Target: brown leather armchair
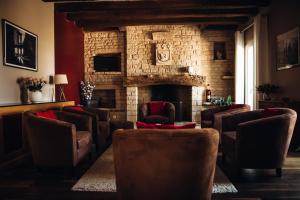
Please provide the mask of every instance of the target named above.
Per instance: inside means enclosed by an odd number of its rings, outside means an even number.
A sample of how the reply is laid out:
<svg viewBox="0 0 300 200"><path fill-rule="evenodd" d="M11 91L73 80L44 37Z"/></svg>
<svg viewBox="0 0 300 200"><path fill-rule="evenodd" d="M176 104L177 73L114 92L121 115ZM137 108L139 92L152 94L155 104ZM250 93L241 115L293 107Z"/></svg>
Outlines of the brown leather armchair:
<svg viewBox="0 0 300 200"><path fill-rule="evenodd" d="M97 108L93 108L79 107L84 110L73 109L75 108L79 108L76 106L67 106L69 107L64 107L63 110L68 112L75 113L88 116L92 118L92 131L93 141L95 145L98 152L102 152L103 151L109 146L111 142L110 129L110 119L109 114L110 114L108 109Z"/></svg>
<svg viewBox="0 0 300 200"><path fill-rule="evenodd" d="M165 105L163 110L161 113L157 114L154 115L150 113L150 104L152 102L147 103L142 103L139 109L138 116L139 121L140 121L151 124L157 124L155 123L164 124L174 124L175 118L175 107L172 103L168 102L165 102Z"/></svg>
<svg viewBox="0 0 300 200"><path fill-rule="evenodd" d="M92 130L90 117L61 111L56 111L56 113L58 120L41 117L36 116L33 112L28 112L24 113L24 117L25 127L33 159L36 166L45 167L74 167L90 153L92 148L92 139L91 132Z"/></svg>
<svg viewBox="0 0 300 200"><path fill-rule="evenodd" d="M275 108L272 110L278 112L278 114L270 116L264 116L264 110L258 110L241 113L230 116L225 116L223 119L223 131L221 135L222 139L222 153L223 161L231 165L239 175L242 168L263 169L276 169L277 176L281 176L281 169L287 154L289 146L292 136L297 116L296 111L286 108Z"/></svg>
<svg viewBox="0 0 300 200"><path fill-rule="evenodd" d="M201 128L213 128L217 129L221 134L222 131L222 117L225 116L234 114L244 112L250 111L250 106L246 104L234 104L232 105L220 106L213 108L208 109L201 111Z"/></svg>
<svg viewBox="0 0 300 200"><path fill-rule="evenodd" d="M113 133L113 145L117 192L118 199L127 200L168 200L166 199L179 200L185 199L194 200L207 200L211 199L213 180L215 171L219 140L219 133L214 129L131 129L121 130L119 129Z"/></svg>

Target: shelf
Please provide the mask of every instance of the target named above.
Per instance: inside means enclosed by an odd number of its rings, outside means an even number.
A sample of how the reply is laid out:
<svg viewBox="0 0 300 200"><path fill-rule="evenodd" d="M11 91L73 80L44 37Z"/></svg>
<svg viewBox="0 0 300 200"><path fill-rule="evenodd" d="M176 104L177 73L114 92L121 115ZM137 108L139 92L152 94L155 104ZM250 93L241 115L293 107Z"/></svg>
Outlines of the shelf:
<svg viewBox="0 0 300 200"><path fill-rule="evenodd" d="M236 77L232 76L222 76L221 79L226 80L232 80Z"/></svg>

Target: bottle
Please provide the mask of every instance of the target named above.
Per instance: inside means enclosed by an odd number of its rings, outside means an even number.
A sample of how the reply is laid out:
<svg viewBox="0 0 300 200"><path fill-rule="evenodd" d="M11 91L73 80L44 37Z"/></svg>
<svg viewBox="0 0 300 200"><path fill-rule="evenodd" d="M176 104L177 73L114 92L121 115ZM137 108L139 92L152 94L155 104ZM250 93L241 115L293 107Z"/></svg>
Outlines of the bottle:
<svg viewBox="0 0 300 200"><path fill-rule="evenodd" d="M206 102L211 102L211 90L209 89L209 85L208 83L205 91Z"/></svg>

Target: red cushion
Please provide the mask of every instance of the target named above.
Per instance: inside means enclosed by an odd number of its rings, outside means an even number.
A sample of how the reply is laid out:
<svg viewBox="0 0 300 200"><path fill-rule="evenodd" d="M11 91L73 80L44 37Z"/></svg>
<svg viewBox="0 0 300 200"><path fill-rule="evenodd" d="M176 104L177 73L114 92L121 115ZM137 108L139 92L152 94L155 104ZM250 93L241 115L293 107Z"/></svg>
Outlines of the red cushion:
<svg viewBox="0 0 300 200"><path fill-rule="evenodd" d="M262 117L269 117L278 115L282 114L282 110L274 108L268 108L264 109L261 113L262 113Z"/></svg>
<svg viewBox="0 0 300 200"><path fill-rule="evenodd" d="M80 111L84 111L84 109L82 107L78 106L72 106L74 107L69 107L69 109Z"/></svg>
<svg viewBox="0 0 300 200"><path fill-rule="evenodd" d="M50 119L57 119L57 116L54 110L46 110L48 111L44 111L36 112L35 115L39 117L42 117Z"/></svg>
<svg viewBox="0 0 300 200"><path fill-rule="evenodd" d="M229 109L234 109L243 107L244 104L231 104L229 107Z"/></svg>
<svg viewBox="0 0 300 200"><path fill-rule="evenodd" d="M140 127L141 129L144 128L151 129L158 128L158 124L149 124L137 121L136 123L136 127L139 129Z"/></svg>
<svg viewBox="0 0 300 200"><path fill-rule="evenodd" d="M150 112L150 115L161 115L163 113L166 103L163 101L151 101L153 102L149 102L148 104Z"/></svg>
<svg viewBox="0 0 300 200"><path fill-rule="evenodd" d="M196 123L188 123L184 125L165 124L149 124L141 122L136 122L136 124L137 128L154 129L156 128L161 129L181 129L194 128L196 127Z"/></svg>

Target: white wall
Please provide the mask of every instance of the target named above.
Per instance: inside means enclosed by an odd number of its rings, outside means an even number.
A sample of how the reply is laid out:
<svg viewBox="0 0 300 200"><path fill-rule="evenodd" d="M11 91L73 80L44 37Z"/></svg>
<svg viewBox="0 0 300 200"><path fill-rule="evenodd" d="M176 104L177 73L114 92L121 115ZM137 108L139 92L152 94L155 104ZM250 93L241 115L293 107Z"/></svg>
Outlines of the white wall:
<svg viewBox="0 0 300 200"><path fill-rule="evenodd" d="M30 76L35 77L42 77L48 80L50 75L54 75L54 8L53 3L45 3L40 0L0 0L0 18L5 19L37 35L38 35L38 72L5 66L3 64L3 52L2 35L1 33L0 48L0 104L13 103L20 102L19 93L19 88L16 82L16 79L21 76L26 77ZM45 101L51 100L51 87L47 84L43 89L43 97ZM2 25L0 31L2 34Z"/></svg>

